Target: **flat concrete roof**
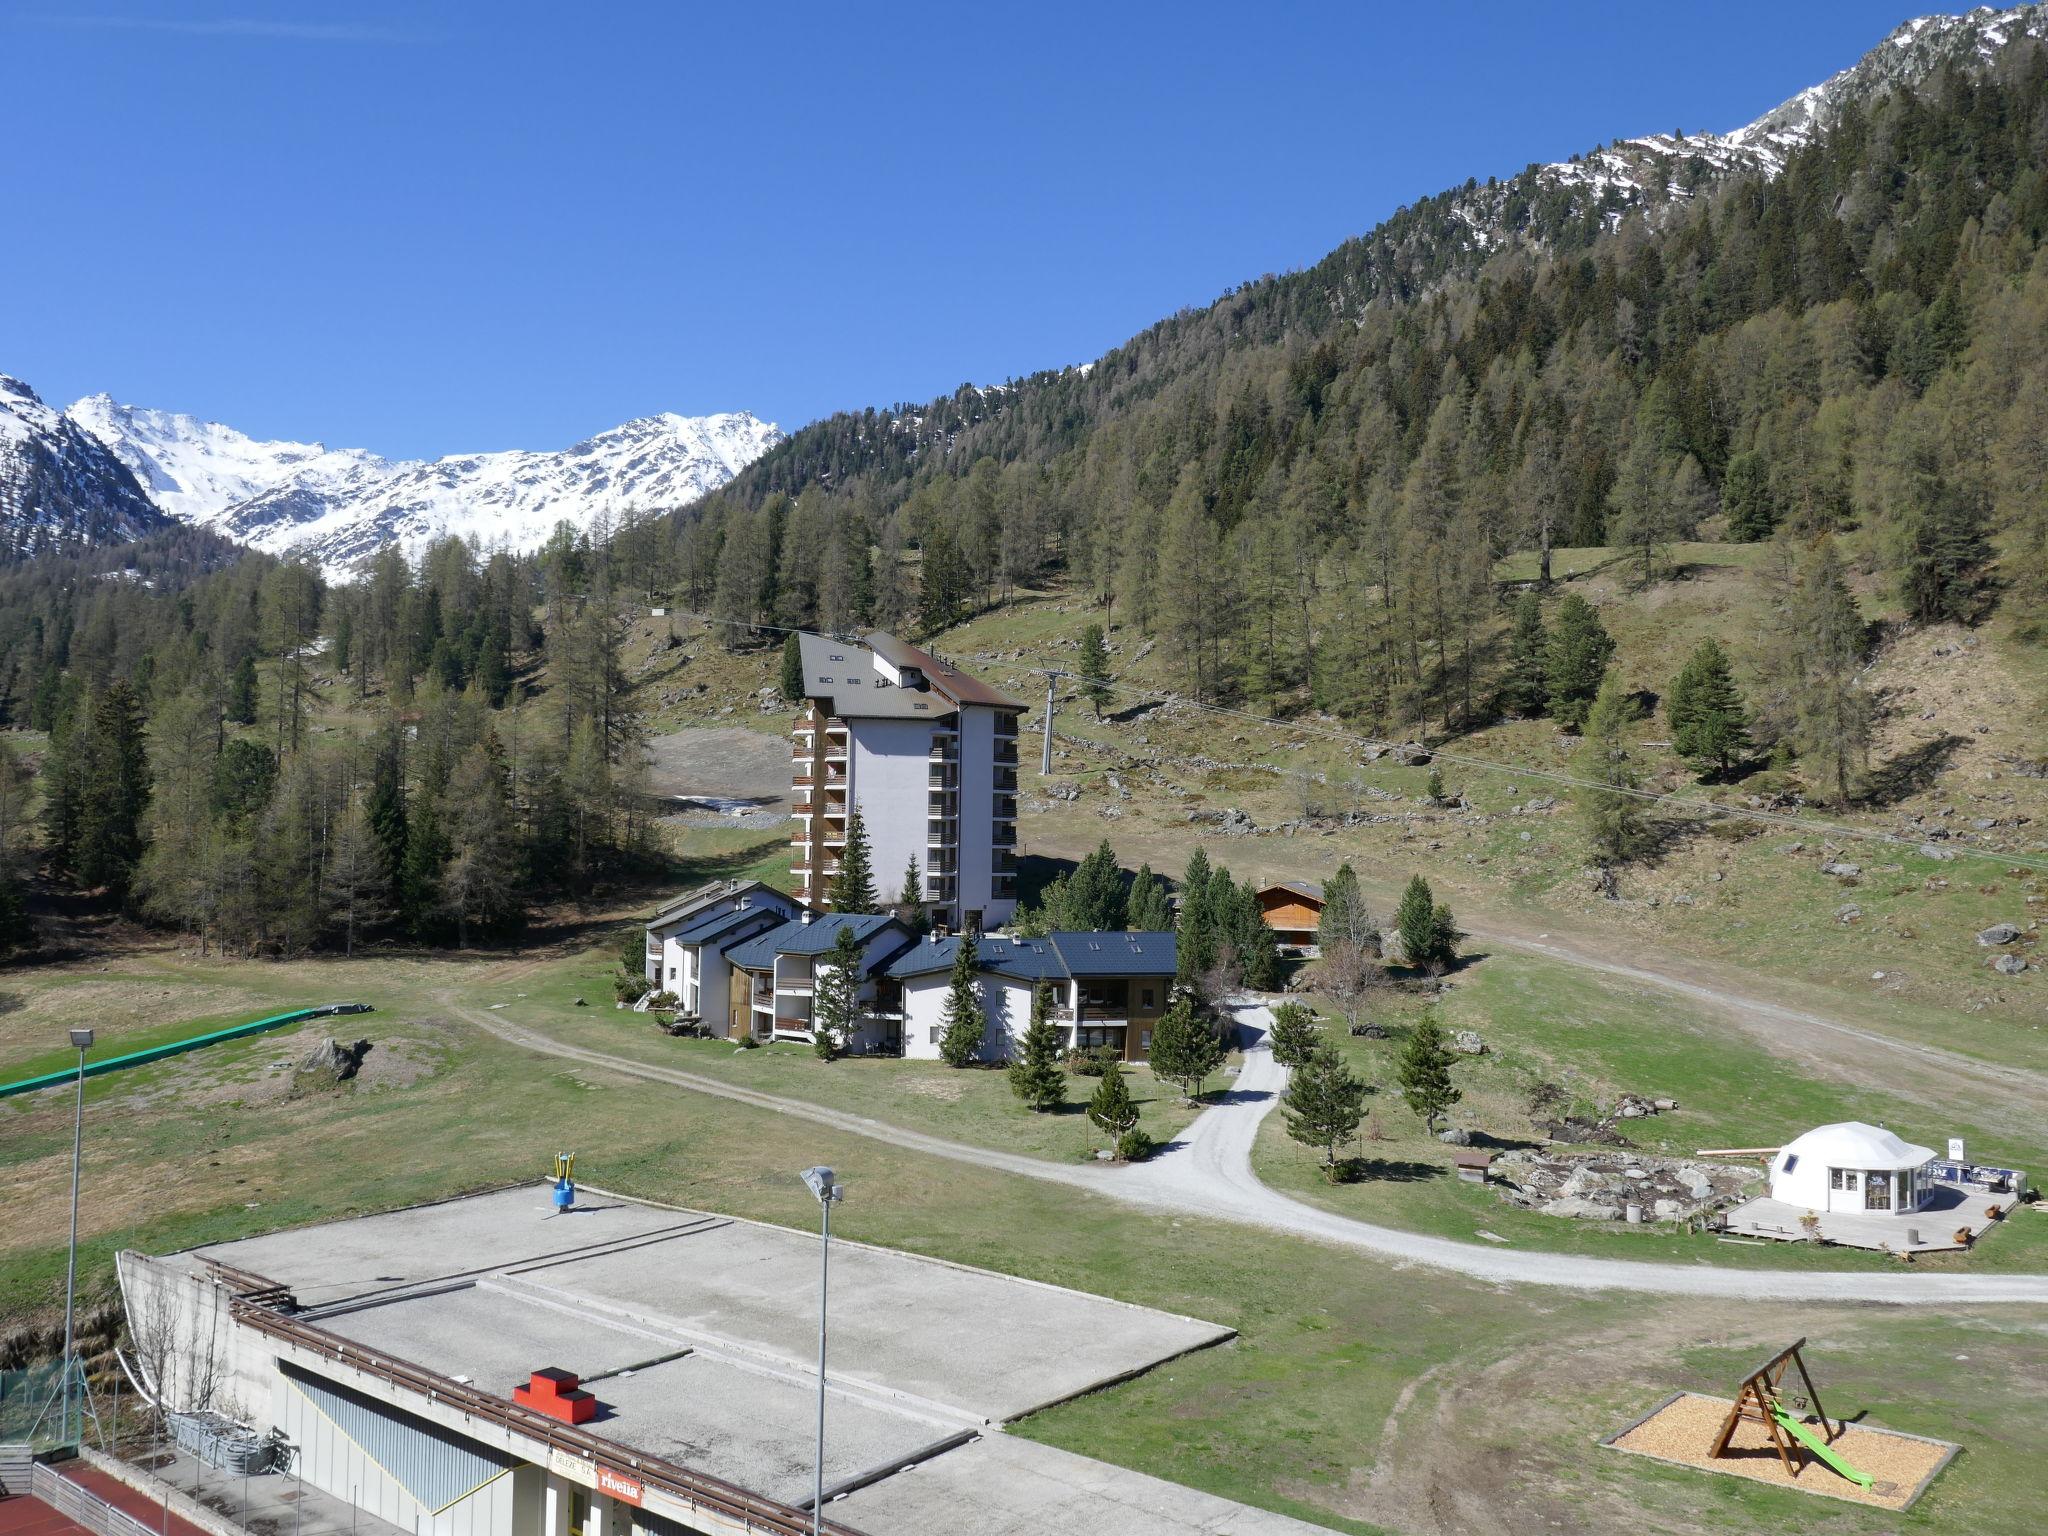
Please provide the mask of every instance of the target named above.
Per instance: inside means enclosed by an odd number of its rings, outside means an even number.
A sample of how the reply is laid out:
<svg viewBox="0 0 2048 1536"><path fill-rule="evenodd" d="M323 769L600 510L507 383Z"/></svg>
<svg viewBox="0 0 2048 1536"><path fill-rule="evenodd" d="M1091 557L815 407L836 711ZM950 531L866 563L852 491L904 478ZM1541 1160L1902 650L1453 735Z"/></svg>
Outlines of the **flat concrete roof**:
<svg viewBox="0 0 2048 1536"><path fill-rule="evenodd" d="M197 1249L173 1262L210 1258L290 1287L306 1322L373 1350L507 1398L537 1368L574 1370L602 1405L593 1433L791 1503L808 1497L815 1430L818 1235L582 1191L572 1213L553 1215L548 1184L535 1185ZM1231 1329L1147 1308L834 1238L832 1264L826 1486L868 1483L833 1507L851 1524L872 1532L955 1533L964 1494L954 1480L996 1479L1008 1492L976 1485L970 1506L1013 1510L1004 1532L1265 1531L1268 1517L1213 1499L1235 1522L1134 1525L1124 1520L1125 1474L1074 1456L1079 1470L1047 1471L1055 1452L991 1432L993 1426L1231 1337ZM1175 1496L1206 1497L1142 1478ZM858 1498L876 1513L859 1519Z"/></svg>
<svg viewBox="0 0 2048 1536"><path fill-rule="evenodd" d="M828 1515L866 1532L969 1530L999 1534L1053 1532L1072 1536L1327 1536L1327 1529L1011 1435L996 1432L826 1504Z"/></svg>

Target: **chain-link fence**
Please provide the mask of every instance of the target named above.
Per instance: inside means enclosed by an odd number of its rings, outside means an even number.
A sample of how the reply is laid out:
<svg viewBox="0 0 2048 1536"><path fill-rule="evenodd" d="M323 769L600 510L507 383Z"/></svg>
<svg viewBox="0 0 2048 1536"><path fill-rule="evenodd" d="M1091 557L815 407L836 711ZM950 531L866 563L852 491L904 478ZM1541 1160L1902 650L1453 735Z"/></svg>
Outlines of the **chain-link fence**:
<svg viewBox="0 0 2048 1536"><path fill-rule="evenodd" d="M29 1444L40 1451L79 1444L83 1438L88 1402L82 1363L75 1363L68 1420L64 1410L63 1369L60 1361L20 1369L0 1371L0 1444Z"/></svg>

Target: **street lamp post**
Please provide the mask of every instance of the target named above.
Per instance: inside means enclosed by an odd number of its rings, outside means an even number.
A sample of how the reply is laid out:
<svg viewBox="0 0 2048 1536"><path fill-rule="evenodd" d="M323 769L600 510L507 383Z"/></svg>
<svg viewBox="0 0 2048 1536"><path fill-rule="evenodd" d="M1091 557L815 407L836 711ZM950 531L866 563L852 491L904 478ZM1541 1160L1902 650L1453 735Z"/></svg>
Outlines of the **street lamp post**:
<svg viewBox="0 0 2048 1536"><path fill-rule="evenodd" d="M845 1186L837 1181L830 1167L816 1166L802 1171L801 1177L821 1205L821 1248L817 1434L814 1470L813 1536L820 1536L822 1528L823 1474L825 1435L827 1316L827 1289L829 1265L830 1212L833 1204L844 1199Z"/></svg>
<svg viewBox="0 0 2048 1536"><path fill-rule="evenodd" d="M76 1085L71 1201L64 1330L61 1434L69 1435L72 1423L72 1379L74 1371L74 1308L82 1136L83 1097L86 1054L96 1038L91 1027L69 1030L70 1043L78 1050L78 1069Z"/></svg>

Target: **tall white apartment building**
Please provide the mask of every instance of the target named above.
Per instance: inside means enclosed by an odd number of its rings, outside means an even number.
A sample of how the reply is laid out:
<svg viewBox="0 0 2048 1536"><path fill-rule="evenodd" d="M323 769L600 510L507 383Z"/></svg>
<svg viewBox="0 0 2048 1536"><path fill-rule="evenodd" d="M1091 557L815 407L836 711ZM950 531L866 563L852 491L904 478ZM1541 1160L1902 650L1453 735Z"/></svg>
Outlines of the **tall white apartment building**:
<svg viewBox="0 0 2048 1536"><path fill-rule="evenodd" d="M956 931L990 931L1008 921L1015 911L1018 722L1025 706L922 650L878 630L856 641L806 634L799 636L806 701L793 729L794 861L798 900L822 909L845 842L850 811L860 809L869 841L877 896L886 903L900 898L906 864L916 862L929 911Z"/></svg>

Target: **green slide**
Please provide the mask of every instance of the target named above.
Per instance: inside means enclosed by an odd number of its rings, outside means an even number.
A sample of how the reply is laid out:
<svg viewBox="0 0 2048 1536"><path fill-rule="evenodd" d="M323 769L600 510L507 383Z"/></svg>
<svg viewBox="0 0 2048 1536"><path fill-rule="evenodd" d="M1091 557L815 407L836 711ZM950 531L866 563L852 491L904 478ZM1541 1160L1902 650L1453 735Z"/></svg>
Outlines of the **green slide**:
<svg viewBox="0 0 2048 1536"><path fill-rule="evenodd" d="M1821 1461L1842 1476L1863 1488L1870 1489L1874 1478L1859 1471L1840 1458L1823 1439L1781 1407L1773 1404L1772 1413L1778 1424L1790 1433Z"/></svg>

